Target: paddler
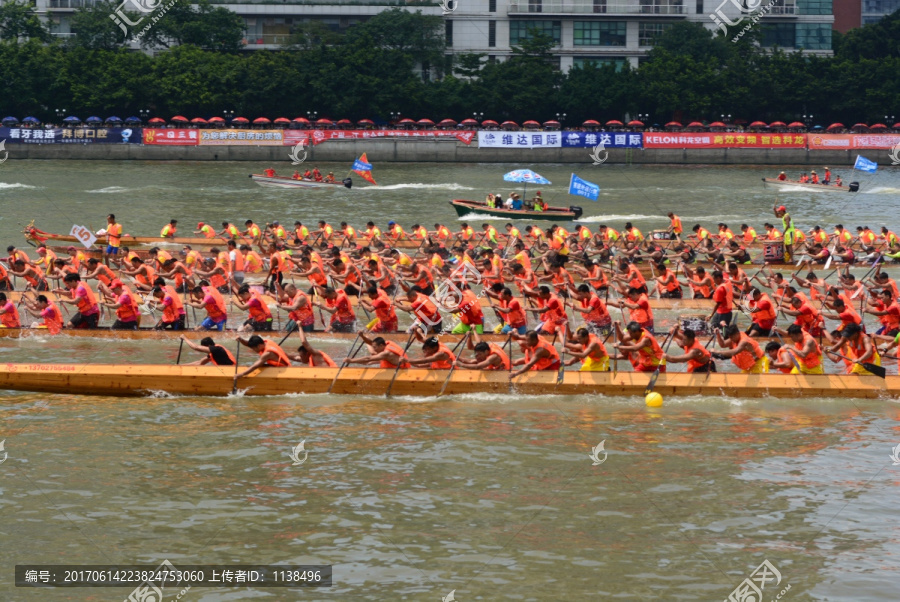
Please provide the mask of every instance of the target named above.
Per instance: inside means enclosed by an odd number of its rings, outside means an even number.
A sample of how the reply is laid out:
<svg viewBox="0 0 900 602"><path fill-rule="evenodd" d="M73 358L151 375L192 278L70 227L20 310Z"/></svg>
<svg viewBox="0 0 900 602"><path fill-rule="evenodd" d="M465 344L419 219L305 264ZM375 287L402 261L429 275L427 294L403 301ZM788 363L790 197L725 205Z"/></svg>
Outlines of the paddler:
<svg viewBox="0 0 900 602"><path fill-rule="evenodd" d="M21 323L19 313L16 305L9 301L5 293L0 292L0 324L4 328L21 328Z"/></svg>
<svg viewBox="0 0 900 602"><path fill-rule="evenodd" d="M619 300L609 300L607 305L628 309L631 323L637 324L639 328L644 329L652 333L654 328L654 319L648 298L644 291L635 287L630 287L627 292L627 296Z"/></svg>
<svg viewBox="0 0 900 602"><path fill-rule="evenodd" d="M206 310L207 316L194 330L215 330L222 331L227 321L227 316L226 303L220 292L213 287L210 286L208 281L202 279L197 286L191 291L191 295L188 300L188 304L193 307Z"/></svg>
<svg viewBox="0 0 900 602"><path fill-rule="evenodd" d="M746 332L747 335L761 337L769 336L775 325L777 316L774 305L768 295L762 292L755 287L750 290L747 310L751 315L751 319L752 323Z"/></svg>
<svg viewBox="0 0 900 602"><path fill-rule="evenodd" d="M506 334L513 331L523 336L527 331L527 322L526 315L519 300L513 297L511 289L507 287L502 287L499 293L484 288L484 293L489 296L497 299L499 305L494 308L503 318L504 325L500 332Z"/></svg>
<svg viewBox="0 0 900 602"><path fill-rule="evenodd" d="M236 297L232 299L233 304L241 310L249 312L249 316L242 326L239 330L243 332L271 332L273 329L273 318L271 312L258 293L251 291L249 285L242 285L238 290Z"/></svg>
<svg viewBox="0 0 900 602"><path fill-rule="evenodd" d="M114 330L138 330L140 319L139 301L134 293L127 288L120 279L114 279L104 294L111 292L112 301L102 301L101 303L105 306L116 310L116 320L110 328ZM101 284L101 289L106 288Z"/></svg>
<svg viewBox="0 0 900 602"><path fill-rule="evenodd" d="M36 248L39 259L34 263L35 267L42 266L41 269L44 273L49 273L53 267L53 263L57 258L56 254L44 245L42 245Z"/></svg>
<svg viewBox="0 0 900 602"><path fill-rule="evenodd" d="M333 332L352 333L356 332L356 322L357 320L348 296L346 292L340 289L336 290L330 287L325 287L318 291L320 295L325 300L325 304L315 301L312 302L313 305L330 314L331 318L328 327L326 327L326 332Z"/></svg>
<svg viewBox="0 0 900 602"><path fill-rule="evenodd" d="M208 225L203 222L199 222L197 225L197 229L192 233L197 234L202 234L206 239L211 239L216 237L216 232L213 227Z"/></svg>
<svg viewBox="0 0 900 602"><path fill-rule="evenodd" d="M866 375L873 375L860 364L867 362L881 367L881 358L876 347L870 338L866 335L859 324L849 324L842 330L840 338L828 351L832 353L838 353L845 344L849 350L849 357L857 363L852 363L847 374Z"/></svg>
<svg viewBox="0 0 900 602"><path fill-rule="evenodd" d="M117 223L114 213L107 216L107 225L106 229L107 245L104 255L104 260L107 266L109 265L109 258L118 254L123 230L121 224Z"/></svg>
<svg viewBox="0 0 900 602"><path fill-rule="evenodd" d="M191 272L184 263L174 258L170 258L164 262L161 270L159 271L158 276L175 281L175 289L179 292L186 292L191 289L194 285Z"/></svg>
<svg viewBox="0 0 900 602"><path fill-rule="evenodd" d="M757 342L739 330L736 325L728 325L724 331L724 337L721 329L716 328L715 333L718 345L727 349L716 352L715 357L723 359L731 359L733 364L745 374L762 374L765 368L764 353Z"/></svg>
<svg viewBox="0 0 900 602"><path fill-rule="evenodd" d="M152 282L154 281L157 275L155 269L145 262L139 257L133 257L131 260L132 269L121 268L121 273L134 277L136 288L140 291L148 292L152 290L153 286Z"/></svg>
<svg viewBox="0 0 900 602"><path fill-rule="evenodd" d="M733 315L733 296L734 292L730 282L726 282L721 271L715 270L712 274L712 279L715 287L712 298L715 303L715 307L708 320L713 327L724 327L732 323Z"/></svg>
<svg viewBox="0 0 900 602"><path fill-rule="evenodd" d="M402 347L392 341L387 341L381 336L370 339L364 332L359 335L369 349L369 354L365 356L346 360L346 364L369 364L378 363L380 368L386 369L409 368L410 364L406 353Z"/></svg>
<svg viewBox="0 0 900 602"><path fill-rule="evenodd" d="M829 185L831 181L831 172L829 168L830 167L825 167L824 176L822 183L824 185Z"/></svg>
<svg viewBox="0 0 900 602"><path fill-rule="evenodd" d="M460 358L457 359L455 365L460 368L474 370L500 370L509 371L511 366L509 358L501 346L493 343L488 343L481 340L477 333L473 333L471 338L467 342L467 347L473 350L474 358L468 360Z"/></svg>
<svg viewBox="0 0 900 602"><path fill-rule="evenodd" d="M321 367L325 367L332 368L338 366L327 353L313 348L306 338L305 332L301 330L299 334L301 342L296 354L288 354L289 359L312 368Z"/></svg>
<svg viewBox="0 0 900 602"><path fill-rule="evenodd" d="M84 280L95 279L108 286L116 276L112 270L105 265L101 264L99 260L95 258L91 258L87 260L87 267L84 276L83 275Z"/></svg>
<svg viewBox="0 0 900 602"><path fill-rule="evenodd" d="M585 322L585 327L593 334L605 335L609 333L612 320L605 302L591 288L587 283L581 283L577 289L569 288L577 303L573 304L573 309L581 314Z"/></svg>
<svg viewBox="0 0 900 602"><path fill-rule="evenodd" d="M384 290L373 285L367 288L366 293L368 299L360 297L359 302L367 311L375 313L379 321L377 325L373 327L372 332L387 333L396 332L398 329L398 318L394 309L391 299Z"/></svg>
<svg viewBox="0 0 900 602"><path fill-rule="evenodd" d="M218 366L232 366L236 364L235 356L229 350L222 346L216 344L211 337L205 337L200 341L199 345L184 337L180 339L191 349L202 353L206 355L204 359L184 365L203 365L210 364Z"/></svg>
<svg viewBox="0 0 900 602"><path fill-rule="evenodd" d="M626 327L626 332L622 331L620 321L613 322L618 343L613 345L617 352L613 359L625 359L629 361L637 372L655 372L658 368L661 373L666 371L663 350L651 331L642 327L637 321L630 321Z"/></svg>
<svg viewBox="0 0 900 602"><path fill-rule="evenodd" d="M434 223L434 230L429 233L439 240L447 240L451 238L452 234L450 230L445 226L439 223Z"/></svg>
<svg viewBox="0 0 900 602"><path fill-rule="evenodd" d="M153 289L152 294L156 302L157 307L163 307L163 314L161 319L156 326L156 330L172 330L179 331L185 329L185 323L186 313L184 309L183 302L175 290L170 286L157 285Z"/></svg>
<svg viewBox="0 0 900 602"><path fill-rule="evenodd" d="M430 337L424 340L422 347L423 357L419 359L410 359L409 362L412 367L426 367L433 370L446 370L450 369L457 358L453 351L441 342L435 337Z"/></svg>
<svg viewBox="0 0 900 602"><path fill-rule="evenodd" d="M783 171L781 171L777 178L780 181L786 181L787 177L786 178L786 173Z"/></svg>
<svg viewBox="0 0 900 602"><path fill-rule="evenodd" d="M565 365L572 365L580 360L582 364L579 371L584 372L592 371L603 372L609 371L609 356L601 339L586 328L582 327L575 332L575 341L562 341L572 359L566 361Z"/></svg>
<svg viewBox="0 0 900 602"><path fill-rule="evenodd" d="M554 371L560 369L560 356L556 349L539 335L537 331L531 330L525 336L513 335L517 340L523 341L525 356L512 362L512 366L522 366L517 370L511 373L511 377L516 377L528 371Z"/></svg>
<svg viewBox="0 0 900 602"><path fill-rule="evenodd" d="M162 228L160 233L160 237L165 238L174 238L177 231L177 223L178 223L176 219L172 219L169 223Z"/></svg>
<svg viewBox="0 0 900 602"><path fill-rule="evenodd" d="M97 328L100 316L100 308L93 290L83 282L78 274L69 274L64 279L65 289L55 289L54 292L58 294L58 302L67 304L76 305L78 310L71 318L67 324L67 328L85 328L90 329Z"/></svg>
<svg viewBox="0 0 900 602"><path fill-rule="evenodd" d="M440 333L443 329L443 324L442 317L437 307L430 298L423 294L421 290L417 287L407 287L401 282L406 292L407 305L395 298L393 305L401 310L415 315L417 321L425 329L426 333Z"/></svg>
<svg viewBox="0 0 900 602"><path fill-rule="evenodd" d="M222 221L222 230L217 233L219 237L225 240L233 240L240 236L240 232L234 224L227 221Z"/></svg>
<svg viewBox="0 0 900 602"><path fill-rule="evenodd" d="M248 237L252 244L258 244L261 238L262 234L261 229L251 219L245 220L245 230L240 234L244 237Z"/></svg>
<svg viewBox="0 0 900 602"><path fill-rule="evenodd" d="M754 243L757 239L757 233L755 229L751 227L746 224L742 224L740 228L742 235L743 242L746 244L750 244Z"/></svg>
<svg viewBox="0 0 900 602"><path fill-rule="evenodd" d="M256 334L246 340L241 337L237 338L238 343L246 346L254 350L260 356L248 368L234 375L234 381L236 384L239 379L248 375L259 368L270 367L289 367L291 363L289 358L283 349L276 343L272 341L264 339Z"/></svg>
<svg viewBox="0 0 900 602"><path fill-rule="evenodd" d="M474 329L477 333L482 334L484 330L484 315L478 298L466 282L461 282L458 287L461 292L461 296L457 304L447 303L447 299L439 299L443 304L445 309L451 313L457 314L461 322L455 326L451 332L454 334L463 334Z"/></svg>
<svg viewBox="0 0 900 602"><path fill-rule="evenodd" d="M325 220L319 220L318 223L319 229L311 233L316 235L316 240L320 237L327 243L331 243L334 232L333 227L328 224Z"/></svg>
<svg viewBox="0 0 900 602"><path fill-rule="evenodd" d="M824 374L824 370L822 362L822 350L817 342L810 334L806 332L797 324L793 324L786 329L789 336L794 345L786 350L793 355L798 364L792 367L791 374Z"/></svg>
<svg viewBox="0 0 900 602"><path fill-rule="evenodd" d="M63 326L63 319L58 307L52 302L44 294L38 295L35 302L30 301L27 297L24 297L24 303L28 312L32 315L43 319L41 323L36 326L39 328L46 328L52 335L59 334Z"/></svg>
<svg viewBox="0 0 900 602"><path fill-rule="evenodd" d="M687 373L702 373L717 372L715 363L712 359L712 353L696 340L696 334L694 330L686 328L679 333L680 325L675 325L670 331L672 337L685 352L682 356L665 353L665 361L673 363L687 363Z"/></svg>
<svg viewBox="0 0 900 602"><path fill-rule="evenodd" d="M280 285L276 285L276 304L278 308L288 311L289 319L284 330L291 332L298 329L306 332L314 332L315 319L310 298L307 294L300 290L293 284L289 283L282 289Z"/></svg>
<svg viewBox="0 0 900 602"><path fill-rule="evenodd" d="M765 373L772 373L776 370L783 374L790 374L794 368L794 364L790 356L791 354L787 347L776 341L771 341L766 345L765 350L766 357L764 359L766 366Z"/></svg>
<svg viewBox="0 0 900 602"><path fill-rule="evenodd" d="M28 286L35 291L48 291L49 287L43 274L36 270L32 264L26 264L22 259L17 259L14 263L10 265L8 272L13 275L24 279L28 282Z"/></svg>

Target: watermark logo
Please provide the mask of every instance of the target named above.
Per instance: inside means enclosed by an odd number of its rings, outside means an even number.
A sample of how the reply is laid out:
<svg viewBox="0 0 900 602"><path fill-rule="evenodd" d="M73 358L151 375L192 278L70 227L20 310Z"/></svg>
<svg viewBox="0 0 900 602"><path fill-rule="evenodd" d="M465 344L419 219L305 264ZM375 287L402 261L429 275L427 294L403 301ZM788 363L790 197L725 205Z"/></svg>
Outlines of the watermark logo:
<svg viewBox="0 0 900 602"><path fill-rule="evenodd" d="M894 145L889 153L889 157L890 157L894 166L900 165L900 141L895 145ZM0 143L0 150L2 150L2 143ZM3 160L5 162L5 156Z"/></svg>
<svg viewBox="0 0 900 602"><path fill-rule="evenodd" d="M455 602L456 600L455 595L454 597L455 591L455 589L449 592L446 596L442 596L441 601L444 602Z"/></svg>
<svg viewBox="0 0 900 602"><path fill-rule="evenodd" d="M292 165L298 165L304 162L307 158L307 151L304 145L304 141L301 141L293 146L292 150L289 154L289 157L292 161ZM302 150L302 157L299 155Z"/></svg>
<svg viewBox="0 0 900 602"><path fill-rule="evenodd" d="M772 584L771 590L778 588L782 580L782 575L768 560L764 560L762 564L757 567L752 574L738 585L724 602L760 602L763 597L763 592L768 584ZM773 600L780 600L786 592L790 590L791 585L787 584Z"/></svg>
<svg viewBox="0 0 900 602"><path fill-rule="evenodd" d="M2 139L1 141L0 139L0 151L4 152L3 153L3 157L0 160L0 164L4 163L8 158L8 151L6 151L5 146L6 139Z"/></svg>
<svg viewBox="0 0 900 602"><path fill-rule="evenodd" d="M608 151L605 150L605 141L601 140L600 143L593 147L593 152L589 154L593 162L594 166L603 164L608 158ZM600 154L603 151L603 156L601 159Z"/></svg>
<svg viewBox="0 0 900 602"><path fill-rule="evenodd" d="M464 261L444 280L436 287L434 292L429 298L437 308L439 312L442 310L447 311L459 309L459 313L464 313L469 309L471 304L477 302L483 292L479 294L474 301L468 301L464 303L464 292L458 285L466 285L470 286L481 284L482 280L482 273L473 265ZM430 316L417 314L418 321L434 327L440 321L433 321ZM442 320L439 313L434 319Z"/></svg>
<svg viewBox="0 0 900 602"><path fill-rule="evenodd" d="M744 0L743 4L740 0L723 0L716 10L708 16L724 35L728 36L728 27L740 24L744 19L746 15L754 15L749 23L733 38L731 42L736 42L759 21L761 17L772 10L776 4L776 0L771 0L766 6L762 6L762 0ZM735 14L734 9L737 9L737 18L732 22L727 13Z"/></svg>
<svg viewBox="0 0 900 602"><path fill-rule="evenodd" d="M292 465L302 465L306 460L308 456L308 451L304 449L305 439L292 449L291 455L290 453L289 456L292 460ZM302 459L298 458L301 452L305 454Z"/></svg>
<svg viewBox="0 0 900 602"><path fill-rule="evenodd" d="M134 589L123 602L161 602L165 595L163 591L167 581L172 581L177 569L169 560L164 560L152 573L153 579L149 579L143 582ZM189 586L179 594L178 599L191 587Z"/></svg>
<svg viewBox="0 0 900 602"><path fill-rule="evenodd" d="M900 465L900 444L893 448L892 453L890 457L892 461L892 465L895 466ZM2 450L2 442L0 442L0 450Z"/></svg>
<svg viewBox="0 0 900 602"><path fill-rule="evenodd" d="M127 40L129 36L129 30L126 24L131 27L136 27L149 15L160 9L159 12L151 17L151 22L144 26L144 28L134 36L137 39L141 38L178 0L171 0L164 6L160 7L162 0L123 0L110 17L123 32ZM133 21L129 18L125 8L128 3L141 14L137 20Z"/></svg>
<svg viewBox="0 0 900 602"><path fill-rule="evenodd" d="M7 460L8 456L8 452L5 451L5 439L1 441L0 442L0 452L2 452L2 458L0 458L0 464L4 463Z"/></svg>
<svg viewBox="0 0 900 602"><path fill-rule="evenodd" d="M443 15L447 15L453 12L457 9L459 4L458 0L441 0L439 4L441 5Z"/></svg>
<svg viewBox="0 0 900 602"><path fill-rule="evenodd" d="M607 460L608 454L604 449L605 439L592 449L592 453L588 455L592 461L592 465L595 466L599 465L603 463ZM602 452L603 454L602 460L598 455Z"/></svg>

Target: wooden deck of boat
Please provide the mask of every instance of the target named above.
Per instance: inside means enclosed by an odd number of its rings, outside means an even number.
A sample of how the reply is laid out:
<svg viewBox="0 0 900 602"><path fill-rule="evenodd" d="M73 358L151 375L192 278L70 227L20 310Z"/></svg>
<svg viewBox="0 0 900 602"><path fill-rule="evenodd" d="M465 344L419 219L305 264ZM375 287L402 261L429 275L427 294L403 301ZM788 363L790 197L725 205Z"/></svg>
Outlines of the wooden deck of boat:
<svg viewBox="0 0 900 602"><path fill-rule="evenodd" d="M231 394L234 374L232 367L202 367L194 366L6 363L0 365L0 389L100 396L146 396L161 391L174 395L203 396L225 396ZM774 374L755 375L733 374L692 375L683 373L661 374L654 389L665 397L706 396L744 398L772 397L793 399L814 397L893 398L900 396L900 376L889 376L885 379L869 376L842 375L798 376ZM607 373L566 372L562 383L556 384L556 371L530 372L511 380L507 372L457 370L453 373L444 394L485 393L527 395L590 395L635 396L641 400L650 375L629 372ZM251 396L326 393L334 378L337 368L291 368L262 369L238 381L238 389ZM374 368L344 368L331 392L338 394L383 396L387 391L394 371ZM400 371L391 390L392 396L438 396L448 371L410 369Z"/></svg>

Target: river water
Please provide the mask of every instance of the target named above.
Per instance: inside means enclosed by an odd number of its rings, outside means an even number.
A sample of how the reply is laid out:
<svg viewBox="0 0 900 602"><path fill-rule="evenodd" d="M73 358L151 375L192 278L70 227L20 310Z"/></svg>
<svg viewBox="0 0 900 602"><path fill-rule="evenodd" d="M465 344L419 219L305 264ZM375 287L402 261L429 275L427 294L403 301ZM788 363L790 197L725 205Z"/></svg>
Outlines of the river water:
<svg viewBox="0 0 900 602"><path fill-rule="evenodd" d="M840 399L745 400L711 397L666 400L662 409L647 409L640 398L470 395L435 399L322 396L121 399L5 392L1 397L6 460L0 463L2 523L0 600L123 600L130 589L14 589L10 575L15 564L240 564L333 564L335 585L329 589L192 588L182 600L439 600L454 590L456 600L723 600L766 559L782 577L765 585L763 599L805 600L895 600L900 582L900 533L895 506L900 470L889 457L900 436L897 401ZM198 221L341 220L459 225L446 201L514 190L501 176L518 165L375 165L379 188L305 192L261 189L246 176L267 166L243 163L63 162L8 162L0 168L0 234L5 244L21 244L20 225L33 219L45 231L68 231L74 222L98 229L112 211L130 234L155 234L170 217L181 219L182 233ZM895 221L900 174L887 168L863 178L860 195L764 189L759 178L775 173L756 167L597 166L580 168L578 174L604 188L599 203L565 195L570 167L543 164L536 170L554 183L538 187L552 204L583 206L586 221L621 227L628 218L645 231L666 227L665 212L675 210L689 227L693 222L763 225L777 195L802 225L859 225L900 227ZM174 362L177 350L171 343L36 338L0 341L0 361ZM294 467L288 453L303 440L309 460ZM605 449L594 466L590 450L603 440ZM347 165L319 165L343 177Z"/></svg>

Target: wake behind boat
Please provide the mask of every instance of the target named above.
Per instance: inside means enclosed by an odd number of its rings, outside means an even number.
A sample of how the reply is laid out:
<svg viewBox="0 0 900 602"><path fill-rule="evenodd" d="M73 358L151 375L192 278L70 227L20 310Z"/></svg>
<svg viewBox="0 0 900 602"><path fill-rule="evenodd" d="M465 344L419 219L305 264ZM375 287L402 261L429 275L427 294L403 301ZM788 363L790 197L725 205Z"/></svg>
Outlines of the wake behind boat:
<svg viewBox="0 0 900 602"><path fill-rule="evenodd" d="M342 188L351 189L353 183L350 177L338 182L317 181L309 179L296 179L292 177L274 175L258 174L249 174L249 177L256 183L261 186L269 188L323 188L338 189Z"/></svg>

